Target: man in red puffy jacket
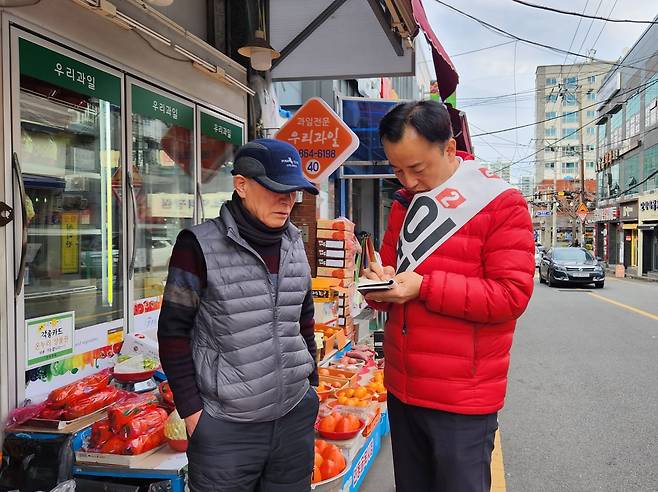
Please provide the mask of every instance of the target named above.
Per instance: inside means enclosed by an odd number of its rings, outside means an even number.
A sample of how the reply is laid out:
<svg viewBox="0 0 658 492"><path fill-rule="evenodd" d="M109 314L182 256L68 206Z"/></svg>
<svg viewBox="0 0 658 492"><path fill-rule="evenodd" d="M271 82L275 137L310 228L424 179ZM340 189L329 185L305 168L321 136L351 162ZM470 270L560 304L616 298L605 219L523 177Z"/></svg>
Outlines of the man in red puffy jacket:
<svg viewBox="0 0 658 492"><path fill-rule="evenodd" d="M491 482L490 465L498 412L504 404L512 340L517 318L524 312L533 291L534 263L534 241L532 223L525 200L520 193L465 154L458 155L447 108L436 101L400 103L382 119L379 129L386 155L404 189L397 194L380 251L383 264L372 264L367 274L370 279L395 278L395 288L366 295L373 307L389 312L385 330L385 380L389 395L388 403L397 491L489 491Z"/></svg>

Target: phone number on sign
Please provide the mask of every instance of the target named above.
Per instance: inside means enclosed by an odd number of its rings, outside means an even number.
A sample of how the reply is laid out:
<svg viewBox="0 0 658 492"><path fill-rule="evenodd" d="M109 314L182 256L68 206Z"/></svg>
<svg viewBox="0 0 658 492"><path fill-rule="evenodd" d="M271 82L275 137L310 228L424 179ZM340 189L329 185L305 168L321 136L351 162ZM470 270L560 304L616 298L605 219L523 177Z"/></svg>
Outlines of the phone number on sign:
<svg viewBox="0 0 658 492"><path fill-rule="evenodd" d="M301 149L299 152L301 158L336 158L336 151L333 149L316 149L318 150Z"/></svg>

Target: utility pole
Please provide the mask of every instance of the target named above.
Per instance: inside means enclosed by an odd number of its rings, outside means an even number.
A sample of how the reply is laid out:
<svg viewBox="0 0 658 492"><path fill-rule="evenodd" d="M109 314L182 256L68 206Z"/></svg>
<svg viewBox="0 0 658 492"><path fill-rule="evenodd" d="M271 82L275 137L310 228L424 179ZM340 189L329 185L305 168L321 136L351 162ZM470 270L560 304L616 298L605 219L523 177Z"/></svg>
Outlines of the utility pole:
<svg viewBox="0 0 658 492"><path fill-rule="evenodd" d="M557 166L558 162L554 162L553 192L552 203L552 241L551 243L554 249L557 245L557 208L558 203L557 198Z"/></svg>
<svg viewBox="0 0 658 492"><path fill-rule="evenodd" d="M583 137L584 127L583 129L582 102L582 92L578 90L581 87L577 86L576 91L578 102L579 126L580 154L579 164L580 184L580 204L585 203L585 169ZM585 247L585 240L584 221L578 217L579 225L579 242L581 247Z"/></svg>

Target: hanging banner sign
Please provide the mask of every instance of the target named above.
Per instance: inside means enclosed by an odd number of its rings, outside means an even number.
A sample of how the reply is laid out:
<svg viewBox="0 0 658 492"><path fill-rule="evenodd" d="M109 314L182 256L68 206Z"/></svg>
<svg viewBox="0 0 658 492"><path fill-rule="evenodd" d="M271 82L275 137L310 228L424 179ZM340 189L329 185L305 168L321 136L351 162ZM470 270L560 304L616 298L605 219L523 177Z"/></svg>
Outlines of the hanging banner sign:
<svg viewBox="0 0 658 492"><path fill-rule="evenodd" d="M321 98L310 98L277 133L274 138L291 143L299 152L302 162L302 169L306 178L313 183L319 183L326 180L359 147L359 138Z"/></svg>
<svg viewBox="0 0 658 492"><path fill-rule="evenodd" d="M73 354L74 341L75 311L69 311L42 317L25 320L27 348L27 369L49 362L61 359Z"/></svg>
<svg viewBox="0 0 658 492"><path fill-rule="evenodd" d="M121 104L121 80L117 77L91 66L19 37L20 73L78 93L104 100L118 106Z"/></svg>
<svg viewBox="0 0 658 492"><path fill-rule="evenodd" d="M193 108L167 97L136 85L132 85L131 95L132 99L132 112L151 118L159 120L167 124L181 127L192 130L194 127L194 112Z"/></svg>
<svg viewBox="0 0 658 492"><path fill-rule="evenodd" d="M413 271L428 257L455 233L499 195L512 188L506 181L486 168L483 164L472 160L463 161L452 177L436 188L428 192L416 194L409 207L400 236L398 247L397 272Z"/></svg>

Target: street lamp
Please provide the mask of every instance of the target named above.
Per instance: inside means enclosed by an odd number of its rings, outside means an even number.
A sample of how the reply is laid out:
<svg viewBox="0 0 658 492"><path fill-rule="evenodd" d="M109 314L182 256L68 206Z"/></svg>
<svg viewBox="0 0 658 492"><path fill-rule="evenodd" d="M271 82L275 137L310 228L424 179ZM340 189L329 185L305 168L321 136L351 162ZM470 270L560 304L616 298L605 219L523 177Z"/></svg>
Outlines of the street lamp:
<svg viewBox="0 0 658 492"><path fill-rule="evenodd" d="M238 49L238 53L245 57L250 58L250 62L253 69L259 71L266 71L270 69L272 65L272 60L280 57L280 53L272 48L272 47L267 40L264 31L260 30L256 30L252 39L244 46Z"/></svg>

